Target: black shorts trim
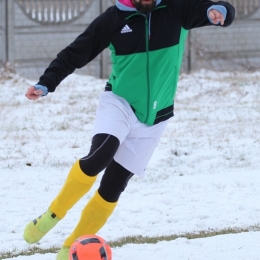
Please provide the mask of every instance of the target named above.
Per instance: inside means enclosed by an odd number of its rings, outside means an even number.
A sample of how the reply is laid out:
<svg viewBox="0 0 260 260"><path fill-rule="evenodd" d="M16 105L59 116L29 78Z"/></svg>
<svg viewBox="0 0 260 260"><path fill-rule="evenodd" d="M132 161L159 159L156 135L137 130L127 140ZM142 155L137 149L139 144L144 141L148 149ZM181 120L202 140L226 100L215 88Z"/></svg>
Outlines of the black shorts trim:
<svg viewBox="0 0 260 260"><path fill-rule="evenodd" d="M161 110L157 112L156 117L154 121L154 125L166 120L174 116L173 109L174 111L174 106L172 103L172 105Z"/></svg>

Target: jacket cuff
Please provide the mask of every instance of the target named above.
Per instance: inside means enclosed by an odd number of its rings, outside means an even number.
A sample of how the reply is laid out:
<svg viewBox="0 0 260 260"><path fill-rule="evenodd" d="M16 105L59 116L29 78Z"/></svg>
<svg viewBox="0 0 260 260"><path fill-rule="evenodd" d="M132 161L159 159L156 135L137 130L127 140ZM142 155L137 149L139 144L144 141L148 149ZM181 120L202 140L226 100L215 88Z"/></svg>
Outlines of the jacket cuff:
<svg viewBox="0 0 260 260"><path fill-rule="evenodd" d="M42 85L37 84L33 86L36 88L34 89L38 90L42 90L44 92L42 96L46 96L48 94L48 90L46 86L42 86Z"/></svg>

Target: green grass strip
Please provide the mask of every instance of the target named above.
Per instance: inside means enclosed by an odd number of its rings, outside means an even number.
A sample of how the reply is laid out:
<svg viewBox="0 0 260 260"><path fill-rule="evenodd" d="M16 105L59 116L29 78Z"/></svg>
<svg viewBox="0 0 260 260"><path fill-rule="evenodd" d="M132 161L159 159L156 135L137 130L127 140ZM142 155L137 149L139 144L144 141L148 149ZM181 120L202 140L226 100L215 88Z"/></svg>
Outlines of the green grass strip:
<svg viewBox="0 0 260 260"><path fill-rule="evenodd" d="M260 224L256 225L245 228L228 228L220 230L212 230L202 231L191 233L186 233L177 235L158 236L154 237L138 236L131 236L123 237L115 241L108 241L111 247L113 248L117 247L121 247L127 244L154 244L161 241L171 241L180 238L194 239L211 237L219 235L235 234L239 233L255 231L260 231ZM4 259L13 258L20 256L28 256L36 254L57 253L60 248L56 247L52 247L47 249L43 249L39 247L35 246L29 248L25 250L18 251L14 248L12 251L8 251L0 253L0 259Z"/></svg>

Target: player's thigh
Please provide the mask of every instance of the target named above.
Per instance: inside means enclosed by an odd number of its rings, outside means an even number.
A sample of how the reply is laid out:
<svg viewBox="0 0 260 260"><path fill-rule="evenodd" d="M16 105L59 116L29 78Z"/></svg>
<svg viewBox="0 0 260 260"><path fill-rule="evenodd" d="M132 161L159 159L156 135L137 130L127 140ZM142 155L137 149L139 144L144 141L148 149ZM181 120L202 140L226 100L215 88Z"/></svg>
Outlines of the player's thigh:
<svg viewBox="0 0 260 260"><path fill-rule="evenodd" d="M165 121L160 123L153 126L148 126L140 123L138 127L132 130L126 137L123 143L119 147L116 153L114 158L116 162L120 164L128 170L137 175L142 176L145 174L145 169L165 129L167 125L168 121Z"/></svg>
<svg viewBox="0 0 260 260"><path fill-rule="evenodd" d="M110 91L109 92L105 92L100 95L98 108L97 108L93 131L93 136L104 133L109 134L118 138L121 144L130 131L131 125L130 127L129 118L132 112L131 108L125 100L115 95Z"/></svg>

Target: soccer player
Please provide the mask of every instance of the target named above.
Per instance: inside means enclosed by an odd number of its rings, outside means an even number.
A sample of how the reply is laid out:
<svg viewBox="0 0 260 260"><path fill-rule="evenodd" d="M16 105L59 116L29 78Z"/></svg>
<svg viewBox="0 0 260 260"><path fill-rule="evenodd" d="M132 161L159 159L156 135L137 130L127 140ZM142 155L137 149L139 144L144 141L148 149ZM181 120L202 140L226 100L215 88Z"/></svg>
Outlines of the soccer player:
<svg viewBox="0 0 260 260"><path fill-rule="evenodd" d="M63 187L44 213L26 226L24 232L24 239L30 244L38 242L42 237L60 221L79 199L89 191L101 171L105 170L100 185L98 189L82 211L80 219L73 232L67 237L58 254L56 260L68 260L69 248L76 239L85 234L95 234L100 230L114 210L121 194L126 187L130 178L135 174L141 176L145 175L145 169L169 120L173 116L174 100L187 35L189 30L197 27L212 26L225 27L231 25L235 16L235 10L232 5L224 1L215 2L208 0L117 0L116 5L109 8L92 22L84 32L75 39L72 43L59 53L40 78L38 83L28 88L25 96L31 100L35 100L54 91L61 81L76 69L84 66L90 62L107 47L111 52L112 70L104 91L100 96L93 132L91 147L88 155L79 159L71 168Z"/></svg>

